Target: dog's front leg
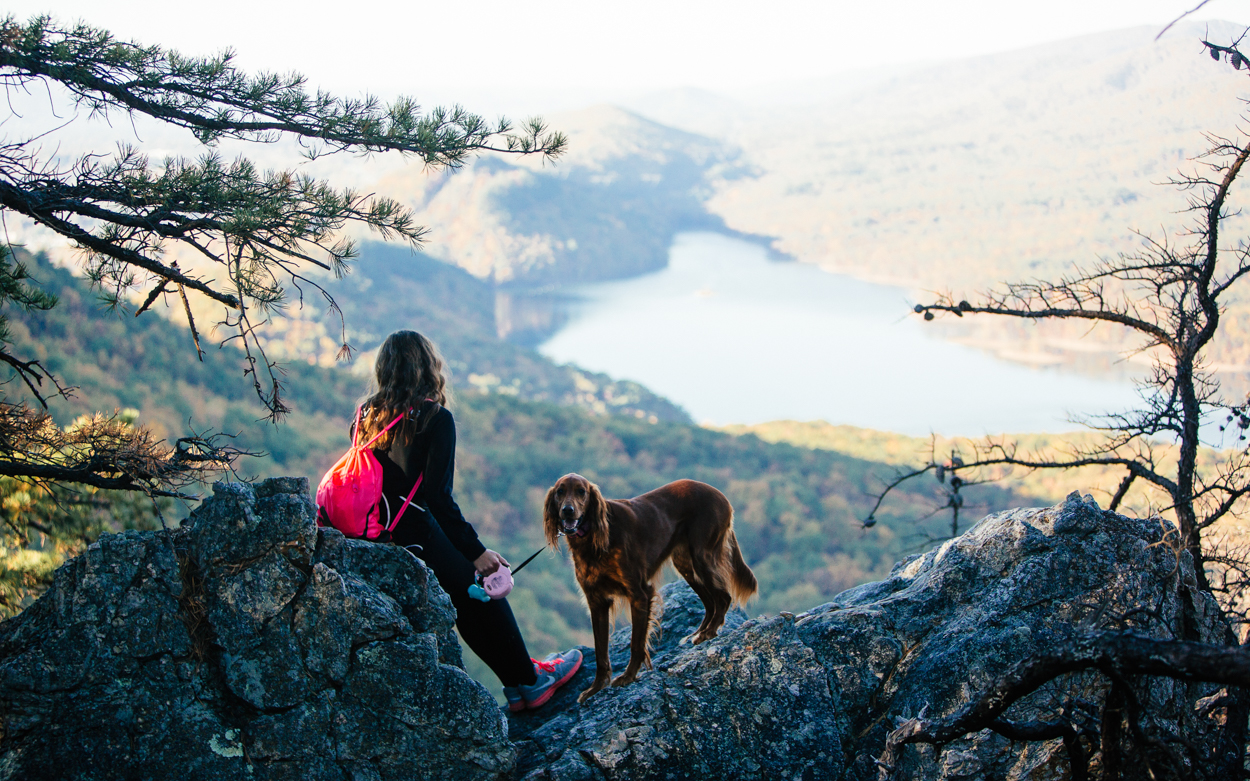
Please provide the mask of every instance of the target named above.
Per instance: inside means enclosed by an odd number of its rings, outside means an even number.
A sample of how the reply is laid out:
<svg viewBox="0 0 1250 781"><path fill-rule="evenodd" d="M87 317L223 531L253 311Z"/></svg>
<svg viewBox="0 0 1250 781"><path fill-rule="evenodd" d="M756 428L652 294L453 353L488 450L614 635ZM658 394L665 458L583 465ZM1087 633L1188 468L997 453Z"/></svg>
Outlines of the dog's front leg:
<svg viewBox="0 0 1250 781"><path fill-rule="evenodd" d="M578 702L582 703L588 698L605 687L610 681L612 672L609 654L609 638L611 602L607 600L588 602L591 615L596 658L596 673L592 684L579 695Z"/></svg>

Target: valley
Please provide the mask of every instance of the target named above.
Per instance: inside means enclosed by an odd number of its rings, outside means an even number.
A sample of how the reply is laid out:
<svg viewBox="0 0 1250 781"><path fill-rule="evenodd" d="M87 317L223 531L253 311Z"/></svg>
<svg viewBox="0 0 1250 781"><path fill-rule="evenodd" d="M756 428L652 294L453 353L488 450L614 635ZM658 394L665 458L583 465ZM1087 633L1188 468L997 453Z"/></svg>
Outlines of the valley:
<svg viewBox="0 0 1250 781"><path fill-rule="evenodd" d="M1103 34L970 61L917 66L787 94L719 96L686 91L547 117L572 138L569 155L554 165L484 156L459 171L431 174L420 165L352 166L353 179L410 205L432 230L420 251L368 241L344 280L325 280L346 320L346 338L358 351L353 363L339 364L335 317L305 301L294 302L261 333L271 357L281 361L292 415L278 427L264 422L233 347L213 348L197 363L181 316L102 311L94 291L72 272L73 254L53 247L54 260L23 253L39 284L62 298L51 313L10 313L14 353L32 355L78 391L51 409L60 426L89 411L133 408L159 438L209 429L234 435L239 446L266 454L241 464L239 477L302 475L314 482L347 444L348 417L365 389L373 351L388 331L405 326L430 334L447 356L460 432L457 496L486 541L515 560L541 545L538 512L545 489L563 472L581 471L612 496L630 496L680 476L703 479L723 489L736 507L739 539L762 584L754 614L805 610L858 583L884 577L898 558L926 547L945 533L942 485L921 480L899 492L871 529L862 526L873 497L898 469L960 445L960 440L911 437L843 424L833 415L773 413L754 419L721 417L712 429L656 387L552 359L537 349L566 324L557 306L583 285L635 279L667 268L674 238L702 230L747 243L767 256L912 291L986 287L1008 279L1048 276L1139 245L1133 229L1176 228L1184 202L1173 188L1155 186L1203 150L1202 131L1234 133L1244 76L1194 53L1196 26L1183 25L1157 45L1145 29ZM940 323L930 333L1012 361L1125 381L1143 366L1122 357L1133 345L1113 334L971 322ZM527 569L512 599L536 653L588 640L588 624L566 558L548 552ZM969 488L965 519L1013 506L1053 504L1071 490L1113 491L1115 475L1100 473L1019 479ZM1232 305L1212 362L1233 393L1250 388L1250 305ZM1051 452L1080 436L1023 434L1025 445ZM1133 497L1134 509L1148 514L1159 502L1146 494ZM904 393L923 393L929 378L919 377ZM785 417L825 417L829 422L778 422ZM795 341L814 338L800 326ZM917 363L894 356L905 371ZM765 393L747 381L743 393Z"/></svg>

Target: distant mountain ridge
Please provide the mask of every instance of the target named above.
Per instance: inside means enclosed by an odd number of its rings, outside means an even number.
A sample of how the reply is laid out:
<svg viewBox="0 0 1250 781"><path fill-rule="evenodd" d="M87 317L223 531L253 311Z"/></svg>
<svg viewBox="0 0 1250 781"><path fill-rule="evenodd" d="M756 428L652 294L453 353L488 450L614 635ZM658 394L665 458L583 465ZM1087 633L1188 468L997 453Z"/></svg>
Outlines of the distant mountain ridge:
<svg viewBox="0 0 1250 781"><path fill-rule="evenodd" d="M781 254L859 277L929 289L945 285L983 285L1011 278L1050 273L1137 245L1133 231L1172 222L1182 203L1170 188L1156 186L1204 149L1203 132L1235 133L1246 75L1204 56L1199 39L1233 40L1242 28L1222 21L1181 23L1156 43L1154 27L1135 27L962 60L904 65L723 95L699 89L670 90L632 100L625 108L605 105L549 116L549 125L570 134L570 152L556 164L487 157L452 175L427 176L415 165L382 178L375 187L408 202L432 228L429 253L501 284L550 287L637 274L663 266L668 239L680 229L720 229L770 240Z"/></svg>
<svg viewBox="0 0 1250 781"><path fill-rule="evenodd" d="M665 126L613 106L598 106L582 111L548 117L550 125L570 135L570 151L555 164L485 156L459 171L429 177L416 165L390 175L377 182L376 189L415 207L419 219L432 227L426 250L433 256L460 266L476 276L504 285L565 286L581 282L631 276L664 267L673 234L688 229L730 230L702 205L711 194L710 183L744 175L735 150L721 142Z"/></svg>
<svg viewBox="0 0 1250 781"><path fill-rule="evenodd" d="M1139 245L1133 229L1157 232L1161 222L1176 228L1184 196L1160 185L1206 148L1203 132L1234 134L1249 84L1244 73L1204 56L1199 37L1232 40L1242 29L1225 24L1184 24L1156 43L1153 28L1139 28L1078 38L1023 50L918 68L825 101L757 110L724 134L758 175L720 183L707 208L738 231L775 237L778 250L831 270L923 289L988 285L1009 279L1051 275Z"/></svg>
<svg viewBox="0 0 1250 781"><path fill-rule="evenodd" d="M477 277L482 307L493 307L493 325L482 321L484 345L500 336L531 346L560 325L547 308L527 306L533 291L555 296L583 282L633 276L664 267L673 235L691 229L726 231L768 243L779 253L835 271L921 290L983 288L1009 279L1054 278L1071 267L1138 246L1135 227L1154 233L1183 224L1184 195L1159 185L1204 148L1203 131L1234 133L1247 76L1203 55L1197 38L1230 39L1242 30L1226 23L1182 23L1156 44L1151 27L1109 32L966 60L900 66L728 96L687 88L636 100L627 107L601 106L547 117L550 125L571 135L570 152L555 164L485 156L456 173L427 174L421 166L407 166L372 181L372 191L408 202L431 231L426 253ZM945 329L948 335L1011 359L1042 365L1088 365L1093 372L1120 371L1118 336L1014 329L967 319ZM305 315L274 338L288 343L285 360L324 360L338 345ZM1245 352L1250 326L1237 325L1212 353L1212 364L1240 374L1250 388ZM366 338L352 340L367 349L395 323L381 321L366 306L348 325ZM513 388L520 370L465 367L484 387ZM332 171L363 176L371 164L336 159ZM1250 306L1237 305L1227 321L1250 324ZM573 377L559 398L584 397ZM353 273L367 280L368 254Z"/></svg>

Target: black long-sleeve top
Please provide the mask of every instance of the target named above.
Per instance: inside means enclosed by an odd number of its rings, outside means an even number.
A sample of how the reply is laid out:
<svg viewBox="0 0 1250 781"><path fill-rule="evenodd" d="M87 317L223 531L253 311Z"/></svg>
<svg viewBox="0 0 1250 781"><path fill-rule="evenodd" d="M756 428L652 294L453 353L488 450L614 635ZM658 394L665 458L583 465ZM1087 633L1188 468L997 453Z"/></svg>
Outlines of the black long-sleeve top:
<svg viewBox="0 0 1250 781"><path fill-rule="evenodd" d="M373 449L383 469L383 491L397 512L419 474L423 475L421 484L413 498L414 503L426 508L456 549L472 563L487 549L480 541L474 528L468 523L453 497L453 488L456 434L455 421L450 411L434 402L428 400L410 414L415 420L418 431L405 448L398 436L388 450ZM410 508L399 523L407 524L414 509ZM432 417L427 421L420 419L427 415Z"/></svg>

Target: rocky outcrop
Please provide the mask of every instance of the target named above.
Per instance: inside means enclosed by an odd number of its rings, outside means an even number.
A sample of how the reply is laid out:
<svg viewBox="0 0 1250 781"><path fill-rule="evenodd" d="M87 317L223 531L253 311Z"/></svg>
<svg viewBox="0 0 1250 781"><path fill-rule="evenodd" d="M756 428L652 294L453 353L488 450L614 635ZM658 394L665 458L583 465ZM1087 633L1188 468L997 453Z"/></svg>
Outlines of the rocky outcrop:
<svg viewBox="0 0 1250 781"><path fill-rule="evenodd" d="M952 714L1011 666L1078 634L1125 627L1148 635L1221 642L1226 630L1210 597L1195 588L1191 562L1172 542L1166 524L1117 516L1076 495L1054 508L1011 511L987 517L966 535L900 563L887 580L859 587L808 613L757 618L731 613L719 638L694 647L680 643L702 619L702 605L682 581L664 587L665 613L650 669L629 687L605 689L579 707L575 698L593 676L593 651L576 678L539 711L508 716L460 667L450 604L425 567L400 548L352 541L313 526L306 482L286 479L251 485L224 484L178 531L107 536L57 573L55 586L23 615L0 626L0 778L391 779L429 778L618 779L734 778L876 779L887 735L902 719ZM1193 776L1212 746L1212 722L1193 707L1216 688L1153 678L1131 681L1144 710L1128 776L1151 761L1157 776ZM985 730L943 747L907 747L893 769L898 779L1021 779L1069 777L1061 741L1015 743ZM1097 673L1064 676L1012 706L1006 715L1017 722L1066 716L1095 722L1109 684ZM628 661L628 629L616 634L610 652L618 670Z"/></svg>
<svg viewBox="0 0 1250 781"><path fill-rule="evenodd" d="M860 586L807 613L740 621L712 641L693 648L674 645L701 615L701 607L683 582L666 587L665 640L655 658L655 668L628 688L604 690L579 708L575 691L562 692L548 709L512 719L512 735L520 750L519 774L530 780L731 778L876 779L886 737L899 721L925 712L934 718L953 712L1008 668L1078 633L1125 627L1163 638L1191 636L1220 644L1226 632L1212 599L1196 590L1191 562L1168 541L1168 526L1102 511L1089 499L1074 495L1056 508L1016 510L987 517L964 536L900 563L886 581ZM906 749L894 779L1025 779L1069 777L1062 741L1016 743L986 731L959 740L939 752L927 747ZM1158 678L1137 682L1139 695L1150 705L1142 729L1160 743L1194 748L1156 761L1156 769L1178 761L1184 778L1212 747L1212 722L1195 715L1194 702L1216 689ZM1017 720L1054 718L1060 708L1084 708L1096 715L1108 685L1094 674L1073 674L1016 704L1007 714ZM612 651L614 664L628 659L628 635L618 631ZM588 671L569 688L581 689L590 681ZM1140 745L1138 763L1153 750Z"/></svg>
<svg viewBox="0 0 1250 781"><path fill-rule="evenodd" d="M828 773L842 767L842 750L825 723L836 702L829 686L829 676L813 652L795 636L793 620L749 621L740 609L731 611L719 638L693 648L681 640L695 631L703 617L703 604L683 580L661 589L664 606L661 632L651 651L654 669L626 688L607 688L579 707L576 696L594 679L594 649L583 648L584 664L575 677L541 710L512 716L511 733L520 753L519 777L530 779L673 778L764 778L780 772L785 778L839 777ZM615 632L609 648L614 669L619 672L629 662L629 626Z"/></svg>
<svg viewBox="0 0 1250 781"><path fill-rule="evenodd" d="M221 484L179 531L106 535L56 574L54 586L33 607L0 627L0 779L269 779L502 778L510 775L515 757L493 698L460 668L460 650L452 632L454 609L425 566L400 548L350 540L315 527L307 480L287 478L248 484Z"/></svg>

